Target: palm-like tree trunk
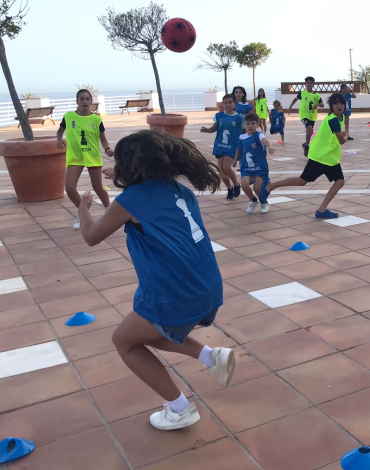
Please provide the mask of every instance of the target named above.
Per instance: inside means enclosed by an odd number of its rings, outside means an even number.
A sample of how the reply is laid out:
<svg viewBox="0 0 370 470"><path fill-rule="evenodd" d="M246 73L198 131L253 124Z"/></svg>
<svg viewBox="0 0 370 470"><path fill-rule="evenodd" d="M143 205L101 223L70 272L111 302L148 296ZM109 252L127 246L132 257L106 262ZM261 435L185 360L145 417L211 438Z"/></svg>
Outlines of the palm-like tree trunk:
<svg viewBox="0 0 370 470"><path fill-rule="evenodd" d="M227 68L224 68L224 80L225 90L225 94L228 94L228 90L227 77Z"/></svg>
<svg viewBox="0 0 370 470"><path fill-rule="evenodd" d="M254 95L255 99L257 97L256 92L255 74L255 67L253 67L253 81Z"/></svg>
<svg viewBox="0 0 370 470"><path fill-rule="evenodd" d="M5 46L2 38L0 38L0 61L7 84L12 101L18 118L21 126L24 137L26 141L30 141L34 140L33 133L29 122L24 111L15 88L14 84L6 56Z"/></svg>
<svg viewBox="0 0 370 470"><path fill-rule="evenodd" d="M155 54L151 53L150 52L150 57L154 72L157 90L159 99L159 104L162 117L166 115L163 100L162 92L160 82L159 75L155 60Z"/></svg>

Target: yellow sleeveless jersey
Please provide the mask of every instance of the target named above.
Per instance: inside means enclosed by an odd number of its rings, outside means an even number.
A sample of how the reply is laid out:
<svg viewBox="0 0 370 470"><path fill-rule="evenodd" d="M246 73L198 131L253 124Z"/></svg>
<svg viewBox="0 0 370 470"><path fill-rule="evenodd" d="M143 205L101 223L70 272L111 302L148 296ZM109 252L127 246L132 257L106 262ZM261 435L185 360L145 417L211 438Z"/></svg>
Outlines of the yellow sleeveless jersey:
<svg viewBox="0 0 370 470"><path fill-rule="evenodd" d="M301 120L306 119L313 121L317 121L317 108L313 109L314 104L318 104L321 98L320 94L316 93L310 93L306 90L301 90L301 98L299 110L299 115Z"/></svg>
<svg viewBox="0 0 370 470"><path fill-rule="evenodd" d="M335 166L340 162L341 154L341 146L336 135L332 130L329 124L332 119L338 119L335 114L332 113L327 115L322 123L316 136L311 143L309 150L308 158L328 166ZM344 124L344 118L343 116L339 119L341 130L343 130Z"/></svg>
<svg viewBox="0 0 370 470"><path fill-rule="evenodd" d="M256 99L255 104L256 109L256 113L259 117L261 119L267 119L268 117L267 98L264 98L260 99Z"/></svg>

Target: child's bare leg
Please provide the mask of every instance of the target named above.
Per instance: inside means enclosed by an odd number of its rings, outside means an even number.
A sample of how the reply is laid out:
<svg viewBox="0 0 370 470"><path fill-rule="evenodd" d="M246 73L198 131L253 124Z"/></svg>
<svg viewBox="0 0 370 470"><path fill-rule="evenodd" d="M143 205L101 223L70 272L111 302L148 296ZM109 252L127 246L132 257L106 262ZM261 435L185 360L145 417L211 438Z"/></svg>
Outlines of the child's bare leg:
<svg viewBox="0 0 370 470"><path fill-rule="evenodd" d="M90 167L88 169L92 185L93 188L96 193L102 202L104 207L108 208L110 204L109 197L108 193L103 189L102 178L102 168L100 167Z"/></svg>
<svg viewBox="0 0 370 470"><path fill-rule="evenodd" d="M255 198L255 195L252 190L250 186L251 177L249 176L244 176L241 180L241 185L243 190L247 197L251 200Z"/></svg>
<svg viewBox="0 0 370 470"><path fill-rule="evenodd" d="M266 185L266 189L269 193L270 192L280 187L291 186L303 186L307 184L307 181L306 181L299 177L291 177L293 178L289 178L273 183L269 183Z"/></svg>
<svg viewBox="0 0 370 470"><path fill-rule="evenodd" d="M65 182L65 188L68 196L72 203L73 203L78 209L81 203L81 198L77 190L77 184L83 170L84 166L69 166L66 171Z"/></svg>
<svg viewBox="0 0 370 470"><path fill-rule="evenodd" d="M349 116L345 116L345 130L348 134L349 132Z"/></svg>
<svg viewBox="0 0 370 470"><path fill-rule="evenodd" d="M310 142L313 132L313 127L311 126L307 126L306 129L306 145L308 145L309 147Z"/></svg>
<svg viewBox="0 0 370 470"><path fill-rule="evenodd" d="M182 354L198 359L201 351L205 347L196 340L189 336L185 340L184 344L181 346L163 337L160 339L152 341L145 343L146 345L162 351L174 352Z"/></svg>
<svg viewBox="0 0 370 470"><path fill-rule="evenodd" d="M342 179L338 179L340 180L336 180L326 195L323 201L318 210L320 212L324 212L329 204L338 192L344 185L344 180Z"/></svg>
<svg viewBox="0 0 370 470"><path fill-rule="evenodd" d="M219 171L220 171L220 175L223 181L227 188L227 189L231 189L232 187L231 183L230 185L230 180L228 176L224 174L223 166L223 162L225 158L229 158L227 157L221 157L217 160Z"/></svg>
<svg viewBox="0 0 370 470"><path fill-rule="evenodd" d="M263 178L259 177L260 176L255 176L254 181L254 193L258 195L260 193L263 181Z"/></svg>
<svg viewBox="0 0 370 470"><path fill-rule="evenodd" d="M266 121L265 119L262 119L262 123L264 132L265 133L267 132L267 128Z"/></svg>
<svg viewBox="0 0 370 470"><path fill-rule="evenodd" d="M233 185L233 186L237 186L237 184L238 184L236 175L232 168L232 165L234 161L235 160L229 157L224 157L223 166L223 171L226 176L232 181Z"/></svg>

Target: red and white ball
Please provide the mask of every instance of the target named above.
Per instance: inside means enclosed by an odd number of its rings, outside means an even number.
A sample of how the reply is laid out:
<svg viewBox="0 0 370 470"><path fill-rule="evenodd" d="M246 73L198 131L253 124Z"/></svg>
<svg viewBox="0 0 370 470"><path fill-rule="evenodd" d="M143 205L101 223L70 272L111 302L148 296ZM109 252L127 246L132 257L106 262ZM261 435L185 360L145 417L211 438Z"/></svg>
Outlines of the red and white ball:
<svg viewBox="0 0 370 470"><path fill-rule="evenodd" d="M192 24L188 21L182 18L174 18L169 20L163 25L161 33L161 38L164 45L170 50L174 52L181 53L190 50L193 46L196 40L196 32Z"/></svg>

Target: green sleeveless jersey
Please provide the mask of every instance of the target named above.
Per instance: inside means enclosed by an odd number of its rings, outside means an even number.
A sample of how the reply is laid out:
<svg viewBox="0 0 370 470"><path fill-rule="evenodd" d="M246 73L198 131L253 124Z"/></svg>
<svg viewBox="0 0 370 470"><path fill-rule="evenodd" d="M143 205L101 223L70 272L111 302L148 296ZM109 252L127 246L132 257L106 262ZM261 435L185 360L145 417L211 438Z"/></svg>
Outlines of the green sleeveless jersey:
<svg viewBox="0 0 370 470"><path fill-rule="evenodd" d="M259 117L261 119L267 119L268 117L267 103L267 99L265 98L261 98L263 99L258 99L255 101L256 113Z"/></svg>
<svg viewBox="0 0 370 470"><path fill-rule="evenodd" d="M341 154L341 146L336 135L332 130L329 124L332 119L339 119L341 130L343 130L344 124L344 119L343 115L340 119L332 113L327 115L322 123L316 136L311 143L309 150L308 158L328 166L335 166L340 162Z"/></svg>
<svg viewBox="0 0 370 470"><path fill-rule="evenodd" d="M306 119L313 121L317 121L317 108L313 109L314 104L318 104L321 98L320 94L316 93L310 93L306 90L301 90L301 100L299 110L299 115L301 120Z"/></svg>
<svg viewBox="0 0 370 470"><path fill-rule="evenodd" d="M99 145L100 131L99 126L102 121L101 117L95 114L92 114L88 116L81 116L74 112L67 112L64 116L66 127L67 154L66 155L67 167L73 165L87 167L98 167L103 165L102 157Z"/></svg>

